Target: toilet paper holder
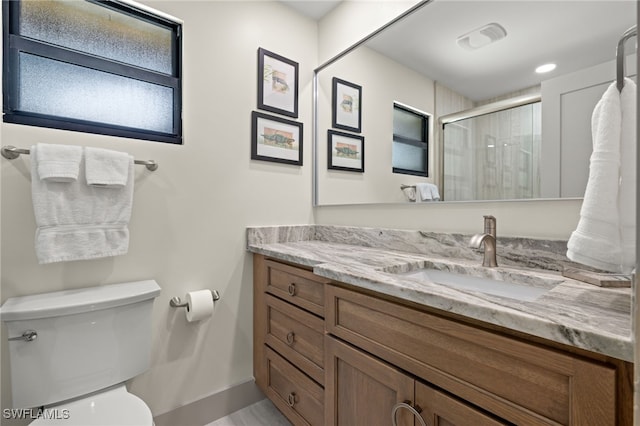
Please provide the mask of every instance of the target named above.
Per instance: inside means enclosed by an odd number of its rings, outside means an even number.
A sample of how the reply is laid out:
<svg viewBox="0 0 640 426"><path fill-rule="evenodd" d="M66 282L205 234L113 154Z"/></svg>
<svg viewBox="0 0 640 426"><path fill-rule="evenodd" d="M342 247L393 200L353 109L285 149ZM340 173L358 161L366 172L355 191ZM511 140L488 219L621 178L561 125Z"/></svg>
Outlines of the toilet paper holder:
<svg viewBox="0 0 640 426"><path fill-rule="evenodd" d="M188 307L188 302L182 302L181 298L176 296L177 297L173 297L169 302L169 305L174 308ZM219 300L220 299L220 295L218 291L216 290L211 290L212 296L212 298L214 302Z"/></svg>

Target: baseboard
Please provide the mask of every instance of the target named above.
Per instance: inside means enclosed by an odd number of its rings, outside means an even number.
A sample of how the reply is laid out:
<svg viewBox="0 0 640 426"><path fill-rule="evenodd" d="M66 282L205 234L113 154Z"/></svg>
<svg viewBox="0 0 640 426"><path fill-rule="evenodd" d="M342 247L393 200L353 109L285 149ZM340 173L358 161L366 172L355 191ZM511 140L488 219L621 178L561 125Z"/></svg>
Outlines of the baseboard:
<svg viewBox="0 0 640 426"><path fill-rule="evenodd" d="M185 405L163 414L154 417L155 426L173 426L177 425L186 426L201 426L205 425L261 400L266 397L252 380L242 383L194 402Z"/></svg>

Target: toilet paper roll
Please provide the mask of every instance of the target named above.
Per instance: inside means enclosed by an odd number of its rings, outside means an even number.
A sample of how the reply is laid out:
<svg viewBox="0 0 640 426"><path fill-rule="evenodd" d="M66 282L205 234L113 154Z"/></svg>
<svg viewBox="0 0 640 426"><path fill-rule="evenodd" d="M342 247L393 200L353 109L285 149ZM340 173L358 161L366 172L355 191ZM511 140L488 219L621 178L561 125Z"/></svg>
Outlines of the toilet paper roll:
<svg viewBox="0 0 640 426"><path fill-rule="evenodd" d="M198 291L188 292L186 295L187 306L186 311L186 318L188 322L200 321L209 317L212 315L214 307L212 293L210 290L200 290Z"/></svg>

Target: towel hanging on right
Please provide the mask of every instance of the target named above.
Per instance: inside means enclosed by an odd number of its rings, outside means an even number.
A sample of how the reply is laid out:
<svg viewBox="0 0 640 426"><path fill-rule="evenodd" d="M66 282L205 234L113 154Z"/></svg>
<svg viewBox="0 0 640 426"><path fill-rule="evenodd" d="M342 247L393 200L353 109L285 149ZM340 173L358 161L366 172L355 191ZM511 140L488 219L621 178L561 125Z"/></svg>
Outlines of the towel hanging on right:
<svg viewBox="0 0 640 426"><path fill-rule="evenodd" d="M622 92L618 91L615 82L609 86L595 108L592 117L593 151L590 160L589 176L577 228L571 235L567 245L567 257L575 262L606 271L629 274L635 268L636 206L636 84L626 77Z"/></svg>

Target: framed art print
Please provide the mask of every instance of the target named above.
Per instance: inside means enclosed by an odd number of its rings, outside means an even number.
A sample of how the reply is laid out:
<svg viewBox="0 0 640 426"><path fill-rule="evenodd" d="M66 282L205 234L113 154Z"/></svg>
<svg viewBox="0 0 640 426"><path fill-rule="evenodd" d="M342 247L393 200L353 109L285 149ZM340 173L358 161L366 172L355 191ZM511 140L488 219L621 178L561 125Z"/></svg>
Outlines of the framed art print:
<svg viewBox="0 0 640 426"><path fill-rule="evenodd" d="M295 118L298 118L298 63L262 48L258 48L258 109L280 114Z"/></svg>
<svg viewBox="0 0 640 426"><path fill-rule="evenodd" d="M251 158L255 160L269 161L274 162L296 165L302 165L303 143L303 124L279 117L267 115L253 110L252 115L252 127Z"/></svg>
<svg viewBox="0 0 640 426"><path fill-rule="evenodd" d="M362 102L362 90L361 86L334 77L332 81L332 127L334 128L356 132L361 133L361 122L362 112L361 108Z"/></svg>
<svg viewBox="0 0 640 426"><path fill-rule="evenodd" d="M364 138L363 136L346 133L333 130L328 130L328 169L358 172L364 172Z"/></svg>

